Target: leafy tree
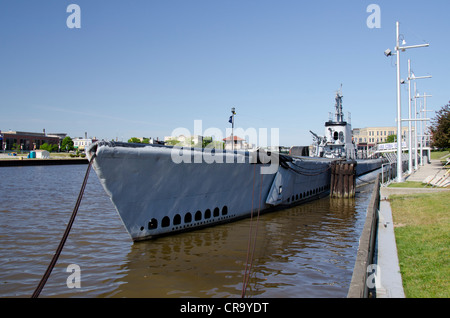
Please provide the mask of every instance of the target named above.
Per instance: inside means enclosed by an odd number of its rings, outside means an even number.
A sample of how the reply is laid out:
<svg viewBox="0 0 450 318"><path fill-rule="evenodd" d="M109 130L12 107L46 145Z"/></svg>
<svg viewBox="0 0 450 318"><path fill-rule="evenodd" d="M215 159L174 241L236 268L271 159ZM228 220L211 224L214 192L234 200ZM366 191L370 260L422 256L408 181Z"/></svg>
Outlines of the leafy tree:
<svg viewBox="0 0 450 318"><path fill-rule="evenodd" d="M129 139L128 142L129 143L141 143L141 140L135 137L133 137Z"/></svg>
<svg viewBox="0 0 450 318"><path fill-rule="evenodd" d="M166 144L169 145L174 146L180 143L180 141L173 139L166 141Z"/></svg>
<svg viewBox="0 0 450 318"><path fill-rule="evenodd" d="M202 148L206 148L209 144L213 142L213 141L212 137L204 137L202 140Z"/></svg>
<svg viewBox="0 0 450 318"><path fill-rule="evenodd" d="M74 149L74 143L70 136L66 136L63 140L61 145L61 149L67 151L75 150Z"/></svg>
<svg viewBox="0 0 450 318"><path fill-rule="evenodd" d="M446 104L448 105L443 106L440 110L436 112L436 117L432 119L432 125L430 129L432 136L432 146L439 148L450 148L450 104Z"/></svg>
<svg viewBox="0 0 450 318"><path fill-rule="evenodd" d="M396 139L397 135L389 135L386 139L386 143L391 143L395 142L397 138Z"/></svg>
<svg viewBox="0 0 450 318"><path fill-rule="evenodd" d="M225 143L221 141L213 141L209 143L203 148L213 148L219 150L223 150L224 148Z"/></svg>
<svg viewBox="0 0 450 318"><path fill-rule="evenodd" d="M50 152L53 152L58 150L58 145L54 144L51 144L45 143L40 146L41 151L42 150L46 150Z"/></svg>
<svg viewBox="0 0 450 318"><path fill-rule="evenodd" d="M14 143L12 146L12 150L15 151L20 151L21 149L19 144Z"/></svg>

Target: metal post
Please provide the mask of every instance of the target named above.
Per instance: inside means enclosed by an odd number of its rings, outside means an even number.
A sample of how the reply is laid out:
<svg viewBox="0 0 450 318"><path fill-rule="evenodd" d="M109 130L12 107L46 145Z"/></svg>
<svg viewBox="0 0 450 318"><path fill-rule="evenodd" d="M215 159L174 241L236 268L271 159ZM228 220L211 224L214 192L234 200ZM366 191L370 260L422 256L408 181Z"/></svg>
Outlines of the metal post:
<svg viewBox="0 0 450 318"><path fill-rule="evenodd" d="M424 138L423 123L421 122L425 121L425 123L430 120L430 119L426 117L426 112L428 111L426 108L426 97L432 97L432 95L427 95L425 94L421 96L418 95L414 97L417 99L418 98L424 98L424 101L425 105L424 107L421 101L421 103L419 113L419 119L416 119L416 121L420 121L420 135L418 135L418 139L420 143L420 157L421 161L420 165L423 166L423 161L422 159Z"/></svg>
<svg viewBox="0 0 450 318"><path fill-rule="evenodd" d="M423 166L423 124L421 120L420 122L420 131L421 129L420 136L420 165ZM420 116L422 120L423 117L423 112L422 108L423 106L421 102L421 112Z"/></svg>
<svg viewBox="0 0 450 318"><path fill-rule="evenodd" d="M400 84L401 86L400 73L400 52L407 49L424 47L428 47L430 44L425 44L405 46L400 46L400 40L399 23L397 20L396 25L396 45L395 49L397 57L397 181L402 183L402 161L401 159L402 155L402 151L401 144L402 146L401 125L402 120L401 117L401 91ZM392 55L389 49L385 51L386 57Z"/></svg>
<svg viewBox="0 0 450 318"><path fill-rule="evenodd" d="M416 98L417 92L416 87L416 83L414 83L414 92L415 100L414 98L415 110L414 112L415 116L414 115L415 120L414 124L415 130L415 136L414 140L415 150L415 158L414 169L417 170L418 168L418 140L417 135L418 137L417 130L417 96Z"/></svg>
<svg viewBox="0 0 450 318"><path fill-rule="evenodd" d="M424 116L426 119L428 115L427 114L427 96L425 91L424 94ZM424 126L424 138L426 133L427 133L427 129L428 125L427 126L427 121L425 121L424 124L425 128ZM427 142L427 138L423 139L425 140L425 145L427 145L428 141Z"/></svg>
<svg viewBox="0 0 450 318"><path fill-rule="evenodd" d="M402 164L401 157L402 151L401 144L402 146L401 139L401 90L400 67L400 51L399 46L400 48L399 37L399 23L397 20L396 25L396 44L395 51L396 49L397 67L397 181L402 182Z"/></svg>
<svg viewBox="0 0 450 318"><path fill-rule="evenodd" d="M411 75L411 61L412 60L408 59L408 97L409 95L408 101L409 109L408 107L409 116L408 118L410 119L408 123L408 160L409 158L408 165L408 173L411 174L412 172L412 136L411 107L411 79L410 81Z"/></svg>
<svg viewBox="0 0 450 318"><path fill-rule="evenodd" d="M232 114L232 131L231 135L232 151L234 151L234 118L235 114L235 110L234 106L231 110Z"/></svg>
<svg viewBox="0 0 450 318"><path fill-rule="evenodd" d="M424 123L424 130L423 132L425 145L428 149L428 135L424 135L427 133L427 129L428 125L426 120ZM424 118L427 118L427 96L431 96L430 95L426 95L425 91L424 93ZM427 160L429 163L430 157L429 159L430 154L428 151L427 156Z"/></svg>

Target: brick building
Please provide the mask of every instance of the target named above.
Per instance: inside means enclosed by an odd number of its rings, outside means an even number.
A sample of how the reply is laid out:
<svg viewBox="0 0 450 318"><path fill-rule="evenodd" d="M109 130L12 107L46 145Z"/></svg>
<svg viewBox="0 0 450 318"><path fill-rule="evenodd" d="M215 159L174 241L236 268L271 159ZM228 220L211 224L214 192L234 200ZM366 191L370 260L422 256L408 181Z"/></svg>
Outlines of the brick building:
<svg viewBox="0 0 450 318"><path fill-rule="evenodd" d="M30 132L12 131L2 132L0 129L0 150L12 150L15 144L20 147L18 148L26 151L38 149L45 143L59 145L61 140L67 135L65 134L46 134L45 130L41 133Z"/></svg>

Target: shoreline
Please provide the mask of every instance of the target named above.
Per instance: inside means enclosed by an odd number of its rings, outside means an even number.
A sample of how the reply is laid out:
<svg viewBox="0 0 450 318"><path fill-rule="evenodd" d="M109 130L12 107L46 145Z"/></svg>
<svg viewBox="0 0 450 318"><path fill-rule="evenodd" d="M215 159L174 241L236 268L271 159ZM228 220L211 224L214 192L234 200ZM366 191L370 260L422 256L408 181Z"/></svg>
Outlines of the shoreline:
<svg viewBox="0 0 450 318"><path fill-rule="evenodd" d="M20 159L20 157L16 159L0 159L0 167L26 166L31 166L54 165L63 165L84 164L88 164L88 158L58 158L48 159L24 158Z"/></svg>

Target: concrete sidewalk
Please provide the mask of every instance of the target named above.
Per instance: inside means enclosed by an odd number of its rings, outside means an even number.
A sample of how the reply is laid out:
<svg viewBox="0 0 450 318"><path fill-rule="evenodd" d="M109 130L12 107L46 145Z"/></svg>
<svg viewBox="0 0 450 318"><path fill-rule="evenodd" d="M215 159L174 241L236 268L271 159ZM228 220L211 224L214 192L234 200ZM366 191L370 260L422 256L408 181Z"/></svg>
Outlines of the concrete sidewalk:
<svg viewBox="0 0 450 318"><path fill-rule="evenodd" d="M448 174L446 174L447 169L443 168L442 164L440 160L431 160L430 164L425 163L423 166L419 166L417 171L414 172L410 175L406 177L406 181L414 181L428 183L429 181L431 185L436 185L436 182L439 186L444 187L450 185L450 178ZM445 179L446 176L448 177Z"/></svg>
<svg viewBox="0 0 450 318"><path fill-rule="evenodd" d="M391 208L389 202L380 198L380 208L378 217L377 250L377 263L379 272L379 277L376 286L376 298L405 298L402 282L395 238L393 221Z"/></svg>

